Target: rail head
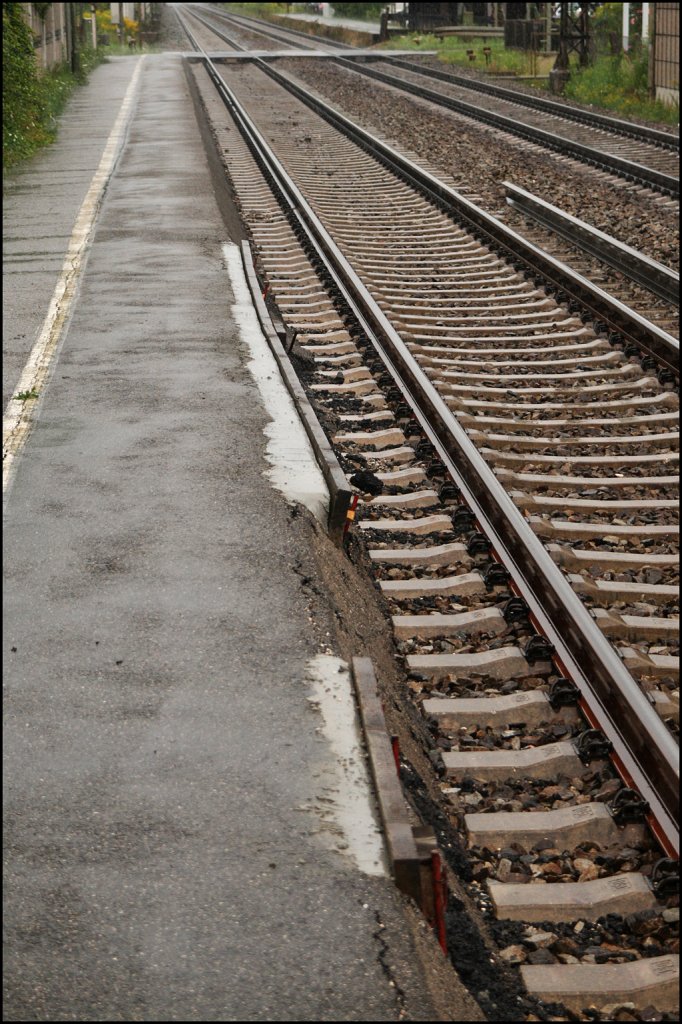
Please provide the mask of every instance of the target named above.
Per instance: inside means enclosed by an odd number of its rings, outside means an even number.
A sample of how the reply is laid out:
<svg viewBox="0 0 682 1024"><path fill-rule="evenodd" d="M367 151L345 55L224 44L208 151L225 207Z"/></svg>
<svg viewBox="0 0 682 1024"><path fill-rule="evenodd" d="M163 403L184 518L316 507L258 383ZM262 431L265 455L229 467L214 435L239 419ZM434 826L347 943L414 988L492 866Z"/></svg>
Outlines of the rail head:
<svg viewBox="0 0 682 1024"><path fill-rule="evenodd" d="M622 335L625 341L640 347L653 355L672 373L679 374L679 340L675 338L515 231L386 143L376 138L369 132L302 87L289 76L263 63L262 67L269 75L335 127L339 128L364 149L396 173L444 211L461 222L486 244L492 245L513 262L516 268L528 273L557 293L563 301L576 301L611 331Z"/></svg>
<svg viewBox="0 0 682 1024"><path fill-rule="evenodd" d="M575 107L540 96L533 96L490 83L424 66L402 58L390 57L387 62L399 68L486 94L495 96L515 103L609 131L653 145L679 152L679 136L668 132Z"/></svg>
<svg viewBox="0 0 682 1024"><path fill-rule="evenodd" d="M548 131L518 121L493 111L483 109L463 100L447 96L423 86L414 84L364 64L357 66L341 55L336 58L336 63L349 69L380 81L427 100L539 144L545 147L574 157L582 161L631 180L638 181L667 195L679 198L679 179L654 169L612 154L608 154L579 142L557 136Z"/></svg>
<svg viewBox="0 0 682 1024"><path fill-rule="evenodd" d="M505 189L508 203L520 212L560 235L573 244L602 260L672 305L679 306L679 274L668 267L656 261L613 237L518 186L506 181L502 183Z"/></svg>

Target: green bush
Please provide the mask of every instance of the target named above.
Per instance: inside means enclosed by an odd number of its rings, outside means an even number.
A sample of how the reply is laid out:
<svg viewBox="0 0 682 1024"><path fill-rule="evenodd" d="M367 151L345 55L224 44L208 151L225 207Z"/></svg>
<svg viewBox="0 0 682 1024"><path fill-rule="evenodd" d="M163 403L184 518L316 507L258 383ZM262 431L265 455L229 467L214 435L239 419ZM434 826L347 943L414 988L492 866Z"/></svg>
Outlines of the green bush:
<svg viewBox="0 0 682 1024"><path fill-rule="evenodd" d="M639 53L597 57L592 64L584 68L574 68L565 89L565 96L582 103L592 104L630 116L672 124L677 124L679 117L679 108L667 106L651 99L648 89L648 53L644 51Z"/></svg>
<svg viewBox="0 0 682 1024"><path fill-rule="evenodd" d="M344 17L357 19L378 20L385 5L384 3L360 2L343 2L332 4L334 14Z"/></svg>
<svg viewBox="0 0 682 1024"><path fill-rule="evenodd" d="M410 32L404 35L392 36L384 47L390 49L402 49L416 51L433 50L437 52L438 59L448 64L471 67L475 70L493 73L508 72L524 75L532 73L530 54L520 50L506 48L502 39L464 39L453 36L438 37L433 35ZM486 63L483 47L490 48L490 64ZM475 57L473 63L469 58L469 51L474 51Z"/></svg>
<svg viewBox="0 0 682 1024"><path fill-rule="evenodd" d="M3 167L7 166L7 157L13 162L27 155L37 146L45 142L45 131L42 121L42 90L38 75L31 32L21 12L21 3L4 3L3 8Z"/></svg>
<svg viewBox="0 0 682 1024"><path fill-rule="evenodd" d="M41 73L36 61L31 31L21 12L21 3L4 3L3 8L3 171L8 170L43 146L49 144L56 135L57 119L76 85L85 82L89 71L104 59L104 55L89 48L79 51L80 71L75 77L67 64L59 65L47 72Z"/></svg>

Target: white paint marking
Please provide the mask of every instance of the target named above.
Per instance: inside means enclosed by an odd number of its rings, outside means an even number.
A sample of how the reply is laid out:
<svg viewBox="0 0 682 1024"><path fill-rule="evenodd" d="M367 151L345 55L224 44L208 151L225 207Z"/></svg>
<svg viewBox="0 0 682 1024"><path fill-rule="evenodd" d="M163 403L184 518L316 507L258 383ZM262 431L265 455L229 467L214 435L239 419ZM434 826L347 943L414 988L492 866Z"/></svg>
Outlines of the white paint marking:
<svg viewBox="0 0 682 1024"><path fill-rule="evenodd" d="M383 839L365 761L363 744L347 664L337 657L321 654L309 661L308 667L313 689L312 703L321 713L323 720L323 732L330 745L333 758L331 767L332 785L324 790L325 811L315 810L324 817L333 816L335 827L327 830L341 834L343 845L337 848L353 857L359 869L369 875L388 876Z"/></svg>
<svg viewBox="0 0 682 1024"><path fill-rule="evenodd" d="M42 399L71 312L94 233L94 226L106 188L123 148L144 56L138 62L100 160L76 219L61 272L52 297L44 323L4 414L3 423L3 495L7 494L21 453L28 437L39 406L38 399L18 400L15 395L36 392Z"/></svg>
<svg viewBox="0 0 682 1024"><path fill-rule="evenodd" d="M242 340L249 349L252 358L247 365L258 387L271 422L265 427L264 432L269 439L265 455L272 466L266 474L276 488L282 492L289 501L303 503L325 527L328 515L329 493L294 403L281 377L277 363L264 337L251 298L242 263L238 245L227 243L222 247L226 267L230 278L234 299L231 309Z"/></svg>

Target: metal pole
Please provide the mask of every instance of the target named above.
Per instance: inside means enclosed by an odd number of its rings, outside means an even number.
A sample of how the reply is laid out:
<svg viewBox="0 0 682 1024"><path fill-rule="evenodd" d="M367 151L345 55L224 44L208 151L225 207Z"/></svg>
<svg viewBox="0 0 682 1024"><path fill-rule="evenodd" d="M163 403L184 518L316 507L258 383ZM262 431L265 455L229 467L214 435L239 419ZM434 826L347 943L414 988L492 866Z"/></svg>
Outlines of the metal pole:
<svg viewBox="0 0 682 1024"><path fill-rule="evenodd" d="M97 33L96 14L96 10L94 2L91 6L92 34L92 43L93 49L97 50Z"/></svg>
<svg viewBox="0 0 682 1024"><path fill-rule="evenodd" d="M655 99L655 78L656 56L656 8L654 4L651 11L651 16L650 33L651 41L648 65L648 88L649 96Z"/></svg>
<svg viewBox="0 0 682 1024"><path fill-rule="evenodd" d="M580 29L581 37L579 59L580 66L584 67L588 65L589 61L589 31L590 25L587 5L583 5L580 15Z"/></svg>
<svg viewBox="0 0 682 1024"><path fill-rule="evenodd" d="M648 43L649 37L649 10L650 4L646 2L642 4L642 45Z"/></svg>
<svg viewBox="0 0 682 1024"><path fill-rule="evenodd" d="M622 45L623 51L627 53L629 45L629 19L630 3L622 3Z"/></svg>
<svg viewBox="0 0 682 1024"><path fill-rule="evenodd" d="M65 6L65 12L67 16L67 24L69 28L68 40L69 46L69 55L71 72L75 75L79 72L79 56L77 46L77 29L74 3L67 3Z"/></svg>
<svg viewBox="0 0 682 1024"><path fill-rule="evenodd" d="M62 9L64 17L63 31L66 42L66 60L70 62L71 54L70 29L70 21L69 4L64 4ZM53 45L54 43L54 32L53 34Z"/></svg>

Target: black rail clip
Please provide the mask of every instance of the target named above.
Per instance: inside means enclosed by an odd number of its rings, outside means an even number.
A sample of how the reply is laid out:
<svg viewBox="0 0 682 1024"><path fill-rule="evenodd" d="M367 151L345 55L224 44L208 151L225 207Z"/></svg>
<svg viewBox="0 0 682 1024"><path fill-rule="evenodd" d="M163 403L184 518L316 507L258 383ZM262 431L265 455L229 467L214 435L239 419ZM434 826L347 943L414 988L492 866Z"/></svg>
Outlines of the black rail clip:
<svg viewBox="0 0 682 1024"><path fill-rule="evenodd" d="M466 550L470 557L474 558L481 555L488 556L490 550L491 544L488 538L478 531L474 531L467 537Z"/></svg>
<svg viewBox="0 0 682 1024"><path fill-rule="evenodd" d="M676 381L675 373L667 368L663 368L657 373L657 378L660 384L664 386L668 384L674 385Z"/></svg>
<svg viewBox="0 0 682 1024"><path fill-rule="evenodd" d="M465 533L471 531L475 524L476 517L472 510L465 506L460 506L454 512L452 516L452 524L455 534Z"/></svg>
<svg viewBox="0 0 682 1024"><path fill-rule="evenodd" d="M658 860L653 867L651 877L651 885L656 896L660 899L664 899L679 894L679 863L673 858L664 857Z"/></svg>
<svg viewBox="0 0 682 1024"><path fill-rule="evenodd" d="M658 362L655 357L649 355L645 356L641 359L641 366L642 370L646 372L656 370L658 366Z"/></svg>
<svg viewBox="0 0 682 1024"><path fill-rule="evenodd" d="M625 346L623 354L624 354L625 358L641 358L641 350L634 344L630 343Z"/></svg>
<svg viewBox="0 0 682 1024"><path fill-rule="evenodd" d="M384 492L385 486L384 482L379 478L371 470L359 470L349 478L349 482L364 493L368 493L375 497L380 495Z"/></svg>
<svg viewBox="0 0 682 1024"><path fill-rule="evenodd" d="M599 729L587 729L576 738L576 748L581 761L586 764L590 764L594 760L606 759L612 749L612 743Z"/></svg>
<svg viewBox="0 0 682 1024"><path fill-rule="evenodd" d="M512 596L505 604L502 613L506 623L509 625L516 623L527 623L529 616L529 608L527 603L522 597L516 596Z"/></svg>
<svg viewBox="0 0 682 1024"><path fill-rule="evenodd" d="M460 488L453 481L446 481L441 486L439 490L439 498L441 502L455 500L459 498L461 494Z"/></svg>
<svg viewBox="0 0 682 1024"><path fill-rule="evenodd" d="M580 697L580 690L572 681L563 677L559 677L550 686L548 697L550 705L555 712L562 707L576 706Z"/></svg>
<svg viewBox="0 0 682 1024"><path fill-rule="evenodd" d="M531 664L538 662L550 660L555 651L554 645L543 636L536 634L529 638L523 651L525 659Z"/></svg>
<svg viewBox="0 0 682 1024"><path fill-rule="evenodd" d="M650 808L649 804L634 790L630 788L622 788L615 796L609 806L614 819L618 825L622 825L643 821Z"/></svg>
<svg viewBox="0 0 682 1024"><path fill-rule="evenodd" d="M483 578L486 589L490 591L497 586L505 586L510 578L510 572L504 565L498 562L492 562L487 568L484 573Z"/></svg>
<svg viewBox="0 0 682 1024"><path fill-rule="evenodd" d="M421 439L416 446L415 451L416 458L423 460L431 457L433 450L431 443L425 439Z"/></svg>

